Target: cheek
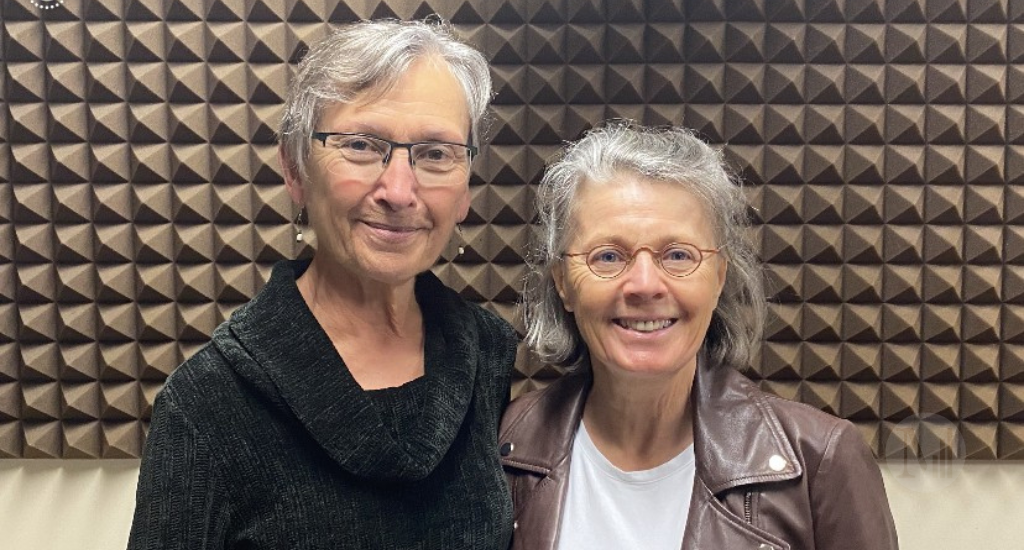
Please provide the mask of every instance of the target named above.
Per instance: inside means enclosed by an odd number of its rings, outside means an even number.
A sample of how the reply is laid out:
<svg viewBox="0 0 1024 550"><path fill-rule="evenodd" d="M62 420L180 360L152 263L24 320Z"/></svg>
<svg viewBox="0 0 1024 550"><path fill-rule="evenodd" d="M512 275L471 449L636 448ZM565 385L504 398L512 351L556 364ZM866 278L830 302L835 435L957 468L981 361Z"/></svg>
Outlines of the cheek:
<svg viewBox="0 0 1024 550"><path fill-rule="evenodd" d="M472 198L467 182L466 186L460 195L457 204L459 205L456 220L461 223L467 217L471 206Z"/></svg>
<svg viewBox="0 0 1024 550"><path fill-rule="evenodd" d="M679 299L684 311L689 311L688 315L696 322L702 323L709 322L712 317L717 306L718 301L713 288L708 288L700 294L689 294Z"/></svg>
<svg viewBox="0 0 1024 550"><path fill-rule="evenodd" d="M588 298L592 289L588 287L586 267L583 272L577 268L570 268L563 280L560 292L565 309L570 312L574 312L581 308L581 304L584 308L588 302Z"/></svg>
<svg viewBox="0 0 1024 550"><path fill-rule="evenodd" d="M318 163L322 168L321 172L325 177L329 175L338 176L344 176L347 168L346 164L338 158L329 158L323 160Z"/></svg>
<svg viewBox="0 0 1024 550"><path fill-rule="evenodd" d="M330 178L324 172L320 163L315 162L310 164L307 171L307 179L303 184L308 202L314 203L316 209L322 211L326 202L331 201L330 192Z"/></svg>

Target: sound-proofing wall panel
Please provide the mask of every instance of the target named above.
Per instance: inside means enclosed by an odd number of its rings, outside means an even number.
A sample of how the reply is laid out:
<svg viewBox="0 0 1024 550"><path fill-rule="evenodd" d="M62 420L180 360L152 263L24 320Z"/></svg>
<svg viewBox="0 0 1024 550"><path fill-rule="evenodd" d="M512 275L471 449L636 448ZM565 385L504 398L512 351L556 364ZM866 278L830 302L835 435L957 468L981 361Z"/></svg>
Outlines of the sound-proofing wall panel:
<svg viewBox="0 0 1024 550"><path fill-rule="evenodd" d="M369 17L445 16L491 59L496 92L489 143L474 167L472 209L462 231L466 254L447 249L436 270L450 285L513 321L533 217L532 188L561 144L608 117L627 117L651 124L684 124L719 145L742 176L757 224L752 233L768 266L773 318L758 362L747 371L768 389L854 421L880 457L950 454L972 458L1020 458L1024 453L1024 27L1024 7L1007 0L766 0L337 2L332 0L71 2L43 12L26 0L0 0L0 437L0 457L138 457L154 397L168 373L206 341L212 329L261 287L274 261L310 253L295 246L290 222L295 212L281 184L274 134L294 62L328 24ZM521 352L514 391L542 386L562 373Z"/></svg>

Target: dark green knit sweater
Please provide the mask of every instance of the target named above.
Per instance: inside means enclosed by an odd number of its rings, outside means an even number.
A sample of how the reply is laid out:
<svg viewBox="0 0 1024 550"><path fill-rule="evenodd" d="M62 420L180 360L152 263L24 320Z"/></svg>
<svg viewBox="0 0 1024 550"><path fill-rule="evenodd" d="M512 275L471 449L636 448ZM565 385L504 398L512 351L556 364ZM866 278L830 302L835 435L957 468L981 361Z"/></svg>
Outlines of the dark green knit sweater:
<svg viewBox="0 0 1024 550"><path fill-rule="evenodd" d="M426 376L398 389L367 392L359 387L299 294L295 281L307 263L278 263L266 288L215 331L212 341L173 373L156 400L142 463L129 550L241 548L278 549L506 549L512 528L511 503L498 458L496 431L508 394L516 337L505 321L461 299L428 272L416 278L416 296L424 315Z"/></svg>

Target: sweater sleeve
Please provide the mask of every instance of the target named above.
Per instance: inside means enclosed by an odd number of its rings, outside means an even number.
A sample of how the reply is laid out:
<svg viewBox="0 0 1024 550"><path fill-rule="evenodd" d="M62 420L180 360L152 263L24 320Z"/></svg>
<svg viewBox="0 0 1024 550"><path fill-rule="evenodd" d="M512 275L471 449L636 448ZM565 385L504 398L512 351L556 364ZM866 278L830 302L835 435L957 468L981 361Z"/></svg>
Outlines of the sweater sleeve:
<svg viewBox="0 0 1024 550"><path fill-rule="evenodd" d="M495 393L494 398L497 405L498 421L509 403L511 395L511 382L517 354L518 337L513 327L506 321L496 316L489 320L491 325L486 332L489 336L489 341L483 343L494 363L491 367L494 372L494 385Z"/></svg>
<svg viewBox="0 0 1024 550"><path fill-rule="evenodd" d="M840 421L830 435L829 442L818 469L811 489L812 509L814 516L815 548L822 550L898 550L897 536L880 471L870 451L860 435L849 421Z"/></svg>
<svg viewBox="0 0 1024 550"><path fill-rule="evenodd" d="M174 404L166 392L162 392L155 402L151 423L144 450L137 490L135 511L128 546L128 550L174 549L188 550L221 549L225 547L225 536L228 514L222 481L217 474L207 438L197 433L184 414Z"/></svg>

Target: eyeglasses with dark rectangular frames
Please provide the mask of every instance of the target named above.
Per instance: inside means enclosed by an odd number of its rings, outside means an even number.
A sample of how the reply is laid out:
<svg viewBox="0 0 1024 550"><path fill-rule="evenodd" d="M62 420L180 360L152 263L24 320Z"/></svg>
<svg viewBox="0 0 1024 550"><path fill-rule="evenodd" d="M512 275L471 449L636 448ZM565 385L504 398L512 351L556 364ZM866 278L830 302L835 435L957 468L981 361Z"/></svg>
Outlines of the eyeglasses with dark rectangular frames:
<svg viewBox="0 0 1024 550"><path fill-rule="evenodd" d="M671 243L659 250L646 246L641 246L631 252L620 246L612 244L597 245L588 252L580 253L562 253L562 257L584 257L587 266L594 275L603 279L613 279L625 272L634 262L641 250L649 252L656 265L671 276L679 278L685 277L695 272L700 266L705 257L719 253L725 245L714 249L701 249L689 243Z"/></svg>
<svg viewBox="0 0 1024 550"><path fill-rule="evenodd" d="M375 179L381 175L389 163L396 148L406 148L409 153L409 163L416 175L419 183L426 186L436 186L451 185L461 182L468 173L469 164L478 152L478 148L472 145L439 141L427 141L408 143L396 142L368 133L312 132L312 138L320 142L324 147L337 152L342 160L346 161L349 171L356 170L352 175ZM465 173L460 173L460 168L466 169Z"/></svg>

